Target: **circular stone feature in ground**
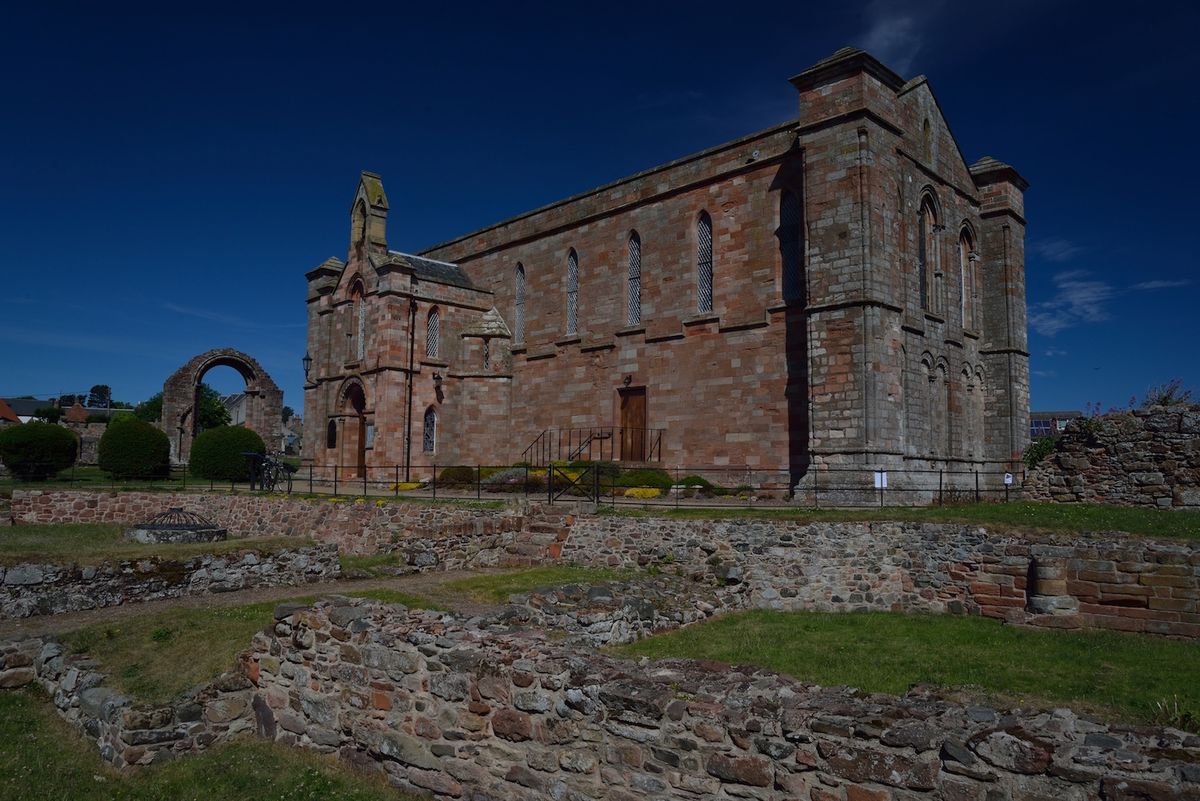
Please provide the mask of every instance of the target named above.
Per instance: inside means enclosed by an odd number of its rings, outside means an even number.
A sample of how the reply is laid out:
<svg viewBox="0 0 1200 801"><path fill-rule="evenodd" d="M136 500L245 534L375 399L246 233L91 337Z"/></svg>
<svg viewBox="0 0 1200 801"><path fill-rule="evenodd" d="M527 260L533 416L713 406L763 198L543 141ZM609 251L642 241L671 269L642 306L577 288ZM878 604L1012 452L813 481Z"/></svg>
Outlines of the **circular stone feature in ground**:
<svg viewBox="0 0 1200 801"><path fill-rule="evenodd" d="M145 522L135 524L125 530L124 535L126 539L146 544L165 543L200 543L227 540L227 531L200 515L177 507L173 507Z"/></svg>

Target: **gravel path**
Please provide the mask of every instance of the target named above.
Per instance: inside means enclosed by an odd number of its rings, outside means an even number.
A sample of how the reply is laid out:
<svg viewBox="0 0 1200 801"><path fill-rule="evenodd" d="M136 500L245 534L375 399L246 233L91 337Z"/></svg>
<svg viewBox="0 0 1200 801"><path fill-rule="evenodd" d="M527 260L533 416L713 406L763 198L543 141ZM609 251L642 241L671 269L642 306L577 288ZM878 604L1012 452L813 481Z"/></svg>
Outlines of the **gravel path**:
<svg viewBox="0 0 1200 801"><path fill-rule="evenodd" d="M477 601L445 586L449 581L481 575L489 571L446 571L415 574L399 577L352 579L290 587L263 588L233 592L190 596L117 606L51 616L39 616L21 619L0 621L0 640L51 633L62 633L102 622L115 621L176 608L209 608L246 605L267 601L281 601L303 596L337 594L378 589L389 589L426 597L443 607L469 615L485 613L496 609L500 606Z"/></svg>

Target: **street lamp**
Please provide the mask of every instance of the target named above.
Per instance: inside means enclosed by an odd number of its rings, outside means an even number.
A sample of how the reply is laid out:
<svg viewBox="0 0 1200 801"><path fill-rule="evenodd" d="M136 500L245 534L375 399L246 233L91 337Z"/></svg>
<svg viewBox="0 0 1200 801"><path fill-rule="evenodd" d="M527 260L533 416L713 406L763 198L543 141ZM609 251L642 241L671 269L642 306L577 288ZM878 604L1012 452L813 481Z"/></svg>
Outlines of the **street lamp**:
<svg viewBox="0 0 1200 801"><path fill-rule="evenodd" d="M313 360L310 354L306 350L306 353L302 359L302 363L304 372L305 380L308 380Z"/></svg>

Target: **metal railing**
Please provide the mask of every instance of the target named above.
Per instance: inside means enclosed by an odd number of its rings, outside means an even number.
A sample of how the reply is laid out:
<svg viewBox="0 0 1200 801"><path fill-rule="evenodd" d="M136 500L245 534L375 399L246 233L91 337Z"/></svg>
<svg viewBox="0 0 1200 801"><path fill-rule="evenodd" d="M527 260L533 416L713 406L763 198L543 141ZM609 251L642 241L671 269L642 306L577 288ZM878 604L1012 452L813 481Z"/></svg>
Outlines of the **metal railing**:
<svg viewBox="0 0 1200 801"><path fill-rule="evenodd" d="M1003 465L964 469L890 469L883 471L866 467L813 467L796 479L791 471L761 469L747 466L659 467L623 467L611 460L546 465L435 465L418 468L423 477L420 481L405 482L403 465L372 466L303 465L274 491L278 494L300 494L337 497L499 501L517 497L545 503L582 502L611 506L633 505L648 507L765 507L844 508L880 506L921 506L984 502L1003 502L1020 498L1025 473ZM100 475L98 470L66 471L47 483L0 480L0 487L43 489L59 487L164 491L256 491L249 481L214 481L188 476L185 467L176 466L167 479L118 481Z"/></svg>
<svg viewBox="0 0 1200 801"><path fill-rule="evenodd" d="M556 461L601 461L657 463L661 461L662 439L665 429L594 426L564 429L546 429L522 452L521 460L537 467L545 467Z"/></svg>

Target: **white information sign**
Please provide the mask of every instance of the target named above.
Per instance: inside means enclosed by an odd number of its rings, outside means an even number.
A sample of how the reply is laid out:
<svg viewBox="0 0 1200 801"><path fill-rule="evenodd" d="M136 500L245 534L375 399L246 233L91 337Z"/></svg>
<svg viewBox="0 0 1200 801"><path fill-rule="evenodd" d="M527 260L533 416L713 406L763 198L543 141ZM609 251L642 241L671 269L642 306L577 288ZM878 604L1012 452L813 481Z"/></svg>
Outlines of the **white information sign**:
<svg viewBox="0 0 1200 801"><path fill-rule="evenodd" d="M1005 472L1004 477L1004 485L1008 486L1013 484L1013 474Z"/></svg>
<svg viewBox="0 0 1200 801"><path fill-rule="evenodd" d="M887 472L882 470L874 472L874 485L876 489L883 489L887 488Z"/></svg>

